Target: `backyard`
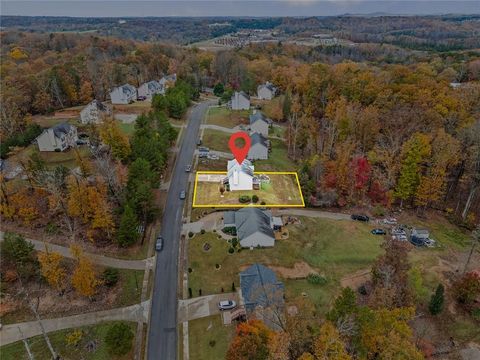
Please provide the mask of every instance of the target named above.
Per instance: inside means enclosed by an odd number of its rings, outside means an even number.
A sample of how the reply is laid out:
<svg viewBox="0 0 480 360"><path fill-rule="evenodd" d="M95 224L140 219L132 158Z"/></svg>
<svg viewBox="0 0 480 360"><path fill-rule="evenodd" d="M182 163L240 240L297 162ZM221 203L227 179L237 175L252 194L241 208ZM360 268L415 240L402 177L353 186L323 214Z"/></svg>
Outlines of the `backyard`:
<svg viewBox="0 0 480 360"><path fill-rule="evenodd" d="M65 360L75 360L79 359L90 360L123 360L132 359L132 352L124 356L116 356L109 353L104 339L108 330L115 322L106 322L92 326L87 326L75 329L67 329L49 333L49 338L55 351ZM6 360L9 359L28 359L28 355L26 351L24 343L21 341L20 341L0 347L1 358ZM28 339L28 343L35 359L51 359L51 354L42 335ZM80 341L77 345L68 345L66 337L75 330L81 330L82 334ZM88 343L93 344L92 351L86 347ZM128 323L134 332L134 323Z"/></svg>
<svg viewBox="0 0 480 360"><path fill-rule="evenodd" d="M297 165L288 157L287 150L286 142L278 139L271 139L271 151L267 160L258 160L254 161L255 169L258 171L294 171L297 169Z"/></svg>
<svg viewBox="0 0 480 360"><path fill-rule="evenodd" d="M241 124L248 124L249 120L249 110L233 111L224 107L210 107L206 116L206 123L212 125L216 125L228 128L233 128Z"/></svg>
<svg viewBox="0 0 480 360"><path fill-rule="evenodd" d="M212 207L212 205L220 207L227 205L240 207L245 206L278 206L303 207L304 205L297 178L295 174L267 174L270 179L269 183L262 182L259 190L253 190L225 191L222 198L220 191L220 181L202 181L203 176L209 176L197 171L195 196L193 204L194 207ZM239 202L239 196L249 196L250 198L254 195L258 196L258 201L256 204L244 203ZM223 174L214 174L218 177L223 177Z"/></svg>

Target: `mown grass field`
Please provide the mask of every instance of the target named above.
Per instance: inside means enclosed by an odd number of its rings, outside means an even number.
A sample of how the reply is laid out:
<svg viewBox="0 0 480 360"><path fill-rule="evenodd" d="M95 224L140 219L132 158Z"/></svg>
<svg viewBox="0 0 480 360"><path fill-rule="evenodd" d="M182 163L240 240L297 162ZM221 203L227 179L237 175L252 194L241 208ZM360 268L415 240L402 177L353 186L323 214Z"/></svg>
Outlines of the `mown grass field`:
<svg viewBox="0 0 480 360"><path fill-rule="evenodd" d="M257 249L244 249L233 254L228 254L229 243L214 233L196 234L189 242L188 256L189 266L193 271L189 274L189 283L194 295L198 294L198 289L202 289L202 295L220 293L222 286L226 292L231 289L232 282L239 286L239 273L245 266L258 262L263 264L291 268L298 262L305 262L328 279L327 285L313 285L302 279L297 280L291 279L285 281L287 300L304 293L321 309L326 310L340 289L340 280L343 276L368 267L381 252L382 237L370 234L371 227L367 224L355 222L301 217L301 225L288 225L289 238L285 240L278 240L273 248ZM206 253L203 249L203 243L209 243L211 247ZM220 269L216 270L215 264L221 265Z"/></svg>
<svg viewBox="0 0 480 360"><path fill-rule="evenodd" d="M255 169L257 171L296 171L298 166L290 159L288 158L287 151L287 147L285 142L281 140L275 139L271 139L271 151L267 160L258 160L254 161Z"/></svg>
<svg viewBox="0 0 480 360"><path fill-rule="evenodd" d="M262 183L259 190L237 191L226 191L221 197L220 188L220 184L216 182L211 182L197 181L196 186L196 192L194 202L194 206L199 206L212 205L220 207L224 205L237 205L240 207L248 205L239 202L239 197L245 195L250 196L257 195L259 199L255 205L261 205L263 201L265 206L303 206L302 198L298 182L294 174L268 174L271 183ZM201 174L199 171L197 174Z"/></svg>
<svg viewBox="0 0 480 360"><path fill-rule="evenodd" d="M220 151L225 152L230 152L228 144L231 134L226 133L221 131L210 129L205 129L203 134L202 141L202 146L208 147L212 150Z"/></svg>
<svg viewBox="0 0 480 360"><path fill-rule="evenodd" d="M190 360L203 360L224 359L230 342L234 335L235 327L234 325L224 326L220 315L216 315L190 321L188 322L189 333Z"/></svg>
<svg viewBox="0 0 480 360"><path fill-rule="evenodd" d="M224 107L210 107L206 116L206 123L212 125L216 125L228 128L233 128L241 124L248 124L249 120L249 110L233 111Z"/></svg>
<svg viewBox="0 0 480 360"><path fill-rule="evenodd" d="M79 156L84 159L89 159L91 155L90 150L88 146L80 146L75 149L69 149L63 152L42 152L38 151L38 147L36 144L32 144L27 147L21 149L15 153L10 157L10 161L14 163L21 163L26 161L34 152L38 152L41 158L45 163L47 167L52 168L56 166L62 165L68 168L72 169L78 166L76 160L77 158L76 151L78 151Z"/></svg>
<svg viewBox="0 0 480 360"><path fill-rule="evenodd" d="M68 345L66 340L66 336L76 329L68 329L49 333L49 338L56 352L65 360L76 360L80 359L89 360L125 360L133 358L133 349L130 353L120 357L110 354L107 349L104 339L108 330L115 322L106 322L96 325L77 328L83 332L83 336L78 346ZM4 360L18 360L29 359L23 342L21 341L0 347L0 357ZM51 359L51 354L42 335L28 339L29 345L35 359ZM90 353L84 346L90 341L97 341L95 350ZM135 332L135 323L129 323L133 332ZM133 340L132 342L132 350L133 348Z"/></svg>

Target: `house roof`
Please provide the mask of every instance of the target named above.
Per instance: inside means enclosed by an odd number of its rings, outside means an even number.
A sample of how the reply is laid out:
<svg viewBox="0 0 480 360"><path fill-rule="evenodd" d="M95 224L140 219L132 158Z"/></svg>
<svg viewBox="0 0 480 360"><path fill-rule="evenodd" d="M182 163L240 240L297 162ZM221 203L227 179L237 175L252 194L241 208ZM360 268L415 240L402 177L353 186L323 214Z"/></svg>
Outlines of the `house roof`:
<svg viewBox="0 0 480 360"><path fill-rule="evenodd" d="M259 232L274 239L275 236L270 224L271 222L271 215L267 212L265 212L257 208L245 207L235 212L235 222L237 233L238 239L241 240L249 236L258 232Z"/></svg>
<svg viewBox="0 0 480 360"><path fill-rule="evenodd" d="M225 224L234 224L235 222L235 211L225 211L223 215L224 223Z"/></svg>
<svg viewBox="0 0 480 360"><path fill-rule="evenodd" d="M249 116L250 125L258 121L263 121L267 123L268 124L270 123L269 119L261 112L260 111L256 111L256 112L250 115Z"/></svg>
<svg viewBox="0 0 480 360"><path fill-rule="evenodd" d="M253 146L257 144L259 144L265 147L268 147L267 139L261 134L259 133L254 133L250 135L251 141L251 146Z"/></svg>
<svg viewBox="0 0 480 360"><path fill-rule="evenodd" d="M236 170L243 172L253 177L253 166L251 162L249 160L245 159L242 163L243 164L238 164L237 160L233 159L234 160L229 160L227 164L227 177L229 178L233 173Z"/></svg>
<svg viewBox="0 0 480 360"><path fill-rule="evenodd" d="M239 94L240 97L240 95L242 96L249 100L250 98L250 96L243 91L239 91L241 92L236 92L233 94L231 99L233 100L235 98L236 94Z"/></svg>
<svg viewBox="0 0 480 360"><path fill-rule="evenodd" d="M163 87L163 86L160 82L153 80L142 85L146 85L149 90L153 92L161 91Z"/></svg>
<svg viewBox="0 0 480 360"><path fill-rule="evenodd" d="M128 84L124 84L113 89L112 92L118 89L120 89L123 93L127 94L131 94L132 93L136 90L134 86L127 83Z"/></svg>
<svg viewBox="0 0 480 360"><path fill-rule="evenodd" d="M269 82L267 82L264 84L259 85L259 88L266 88L271 91L274 92L276 91L276 87L271 83Z"/></svg>
<svg viewBox="0 0 480 360"><path fill-rule="evenodd" d="M240 273L240 284L242 295L247 311L252 311L259 305L266 307L273 305L272 302L280 302L279 306L284 304L283 296L284 286L282 282L278 281L274 272L266 266L256 263ZM276 290L280 293L275 294Z"/></svg>
<svg viewBox="0 0 480 360"><path fill-rule="evenodd" d="M108 110L107 106L100 101L95 99L88 105L86 106L91 106L91 105L95 107L100 111L104 112L108 112Z"/></svg>
<svg viewBox="0 0 480 360"><path fill-rule="evenodd" d="M62 124L58 124L51 128L53 131L56 137L61 137L63 133L64 135L68 134L74 126L67 123L60 123Z"/></svg>

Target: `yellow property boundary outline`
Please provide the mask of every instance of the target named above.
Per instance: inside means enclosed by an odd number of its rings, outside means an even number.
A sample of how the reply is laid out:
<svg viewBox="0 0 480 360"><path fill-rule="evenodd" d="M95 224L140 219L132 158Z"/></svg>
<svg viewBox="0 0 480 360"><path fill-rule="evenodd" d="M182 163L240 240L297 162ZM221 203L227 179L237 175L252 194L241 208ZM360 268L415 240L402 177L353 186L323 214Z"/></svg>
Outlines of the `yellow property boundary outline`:
<svg viewBox="0 0 480 360"><path fill-rule="evenodd" d="M291 208L296 207L305 207L304 199L300 184L299 179L297 172L267 172L259 171L253 173L258 175L262 174L269 175L267 174L284 175L294 175L296 180L302 204L267 204L263 205L259 204L219 204L205 204L199 205L195 204L197 192L198 176L205 174L221 174L225 175L228 173L225 171L197 171L195 177L194 192L193 197L193 201L192 208L232 208L255 207L269 208L278 207L287 207Z"/></svg>

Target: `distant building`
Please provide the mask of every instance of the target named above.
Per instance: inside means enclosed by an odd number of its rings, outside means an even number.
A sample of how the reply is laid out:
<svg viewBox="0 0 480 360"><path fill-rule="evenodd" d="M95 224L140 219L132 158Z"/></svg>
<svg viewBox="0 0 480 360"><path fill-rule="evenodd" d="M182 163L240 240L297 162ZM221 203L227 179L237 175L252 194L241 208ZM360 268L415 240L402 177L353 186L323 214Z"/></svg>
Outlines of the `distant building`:
<svg viewBox="0 0 480 360"><path fill-rule="evenodd" d="M165 87L158 81L153 80L143 84L138 88L138 97L144 97L148 100L152 99L154 95L159 94L164 94L165 92Z"/></svg>
<svg viewBox="0 0 480 360"><path fill-rule="evenodd" d="M255 247L259 246L264 247L272 247L275 243L275 238L274 229L275 223L270 211L264 211L258 208L246 207L236 211L224 211L224 228L235 228L237 236L241 246L245 248ZM275 222L278 222L277 217Z"/></svg>
<svg viewBox="0 0 480 360"><path fill-rule="evenodd" d="M114 88L110 93L111 103L114 104L128 104L136 100L137 96L137 89L133 86L129 84L124 84L124 85Z"/></svg>
<svg viewBox="0 0 480 360"><path fill-rule="evenodd" d="M78 138L77 128L74 126L66 123L62 123L43 131L36 139L38 145L39 151L63 151L67 149L76 145Z"/></svg>
<svg viewBox="0 0 480 360"><path fill-rule="evenodd" d="M85 124L89 124L94 123L94 124L101 123L104 119L112 114L110 107L97 100L93 100L93 101L83 108L80 113L80 117L81 123Z"/></svg>
<svg viewBox="0 0 480 360"><path fill-rule="evenodd" d="M452 82L449 84L451 88L456 89L461 87L462 85L462 83L456 82Z"/></svg>
<svg viewBox="0 0 480 360"><path fill-rule="evenodd" d="M266 137L268 137L269 129L272 122L272 120L268 118L261 112L257 110L254 110L253 114L249 115L249 121L250 123L249 128L252 133L259 133Z"/></svg>
<svg viewBox="0 0 480 360"><path fill-rule="evenodd" d="M228 191L245 190L251 190L254 188L253 183L254 176L253 175L254 171L254 167L250 161L245 159L240 165L237 160L233 159L233 160L228 161L227 168L227 175L224 182L228 187Z"/></svg>
<svg viewBox="0 0 480 360"><path fill-rule="evenodd" d="M233 110L249 110L250 108L250 98L245 92L241 91L242 92L234 92L229 103L230 108Z"/></svg>
<svg viewBox="0 0 480 360"><path fill-rule="evenodd" d="M269 149L269 144L267 139L262 134L258 133L254 133L250 135L251 142L251 146L248 153L247 158L250 160L264 160L268 159Z"/></svg>
<svg viewBox="0 0 480 360"><path fill-rule="evenodd" d="M244 306L247 313L247 317L257 318L263 321L266 325L274 330L281 330L281 325L284 321L283 316L285 304L284 295L284 284L278 280L274 272L266 266L256 263L240 273L240 292L241 302Z"/></svg>
<svg viewBox="0 0 480 360"><path fill-rule="evenodd" d="M275 96L277 92L278 89L271 83L267 81L265 84L262 84L257 87L257 96L259 99L266 100L272 100Z"/></svg>
<svg viewBox="0 0 480 360"><path fill-rule="evenodd" d="M164 88L164 91L170 87L174 86L177 80L177 76L175 72L174 74L167 75L163 77L159 80L160 85Z"/></svg>

